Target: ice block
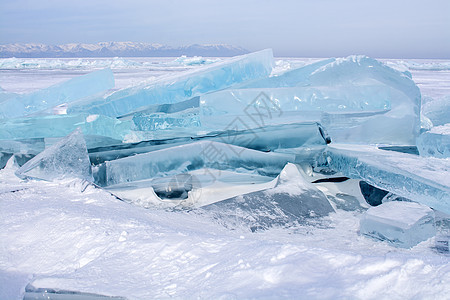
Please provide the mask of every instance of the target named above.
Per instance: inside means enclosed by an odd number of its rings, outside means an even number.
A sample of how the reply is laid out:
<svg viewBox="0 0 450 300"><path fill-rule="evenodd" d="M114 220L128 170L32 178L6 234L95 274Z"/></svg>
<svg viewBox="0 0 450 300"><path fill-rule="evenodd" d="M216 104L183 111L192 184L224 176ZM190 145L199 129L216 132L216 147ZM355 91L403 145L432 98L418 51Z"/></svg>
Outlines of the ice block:
<svg viewBox="0 0 450 300"><path fill-rule="evenodd" d="M73 78L69 80L35 92L17 97L6 99L0 107L0 119L5 118L13 118L27 115L56 106L62 104L67 103L108 90L114 87L114 78L111 69L103 69L84 75Z"/></svg>
<svg viewBox="0 0 450 300"><path fill-rule="evenodd" d="M382 204L378 206L369 208L363 215L360 222L360 230L361 234L380 240L385 241L396 247L406 248L410 248L434 236L436 232L434 223L435 219L433 210L426 206L413 202L393 201Z"/></svg>
<svg viewBox="0 0 450 300"><path fill-rule="evenodd" d="M159 78L153 82L117 91L110 95L103 97L88 100L70 104L67 109L68 113L83 112L119 117L137 111L144 110L146 107L158 104L169 104L184 101L208 92L220 90L248 80L265 77L269 75L272 69L273 61L273 56L271 48L261 51L235 57L195 69L186 71L181 74L172 75Z"/></svg>
<svg viewBox="0 0 450 300"><path fill-rule="evenodd" d="M30 160L15 172L17 176L23 178L27 178L40 179L50 181L57 179L70 178L78 178L90 181L93 181L90 163L84 138L80 129L76 129L73 133L62 139L57 143L46 149Z"/></svg>

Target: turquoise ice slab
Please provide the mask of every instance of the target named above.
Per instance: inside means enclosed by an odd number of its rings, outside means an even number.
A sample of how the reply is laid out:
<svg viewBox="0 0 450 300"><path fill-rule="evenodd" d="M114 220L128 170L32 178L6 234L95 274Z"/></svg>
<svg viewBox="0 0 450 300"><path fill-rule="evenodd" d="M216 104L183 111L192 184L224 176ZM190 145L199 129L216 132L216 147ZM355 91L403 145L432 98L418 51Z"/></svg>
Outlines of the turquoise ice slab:
<svg viewBox="0 0 450 300"><path fill-rule="evenodd" d="M348 145L342 144L334 144L328 146L326 153L327 160L331 168L341 172L348 177L361 179L378 188L389 191L399 196L407 198L448 214L450 213L450 162L446 159L442 159L430 157L423 157L415 155L391 151L381 150L371 146Z"/></svg>
<svg viewBox="0 0 450 300"><path fill-rule="evenodd" d="M226 125L237 120L249 127L305 121L316 121L325 126L333 140L340 143L405 145L415 145L415 140L419 132L420 122L420 91L413 81L403 74L384 65L376 60L361 56L351 56L325 64L304 76L303 85L290 87L273 87L274 83L268 87L255 87L251 85L223 90L200 96L200 121L202 126L212 128Z"/></svg>
<svg viewBox="0 0 450 300"><path fill-rule="evenodd" d="M30 178L51 181L56 179L71 178L78 178L90 181L92 181L92 175L91 166L88 155L85 141L82 133L80 129L76 129L75 131L55 144L49 147L26 163L16 171L16 176L23 178Z"/></svg>
<svg viewBox="0 0 450 300"><path fill-rule="evenodd" d="M79 127L85 135L101 136L115 139L121 141L129 133L131 126L131 121L121 121L114 118L99 115L79 114L71 115L59 115L41 116L26 118L7 119L0 121L0 140L18 140L40 138L45 138L64 137Z"/></svg>
<svg viewBox="0 0 450 300"><path fill-rule="evenodd" d="M107 115L117 117L126 115L135 111L144 110L149 106L157 104L169 104L184 101L205 93L226 88L245 81L258 78L266 77L272 72L273 58L272 49L267 49L261 51L235 57L208 65L200 68L186 71L181 74L164 76L152 82L117 91L110 95L103 97L80 101L69 105L67 109L68 113L81 112L86 112Z"/></svg>
<svg viewBox="0 0 450 300"><path fill-rule="evenodd" d="M379 61L375 59L360 55L353 55L345 58L340 58L335 61L323 66L312 73L309 79L310 85L321 85L325 83L330 85L363 84L378 82L387 85L400 91L412 99L415 104L418 105L415 109L420 109L421 94L419 89L412 79L399 71L391 68Z"/></svg>
<svg viewBox="0 0 450 300"><path fill-rule="evenodd" d="M223 143L211 141L202 141L193 143L136 155L107 162L96 167L94 175L97 184L104 186L158 177L170 176L202 168L213 168L221 170L234 170L239 169L257 171L263 175L270 174L278 174L287 162L291 162L295 161L295 155L291 154L277 153L268 153Z"/></svg>
<svg viewBox="0 0 450 300"><path fill-rule="evenodd" d="M47 109L62 104L67 103L87 97L112 88L114 87L114 78L111 69L103 69L84 75L73 78L69 80L52 86L32 93L6 99L0 107L0 118L11 118L23 116Z"/></svg>
<svg viewBox="0 0 450 300"><path fill-rule="evenodd" d="M233 127L223 128L225 130L206 133L198 133L191 135L192 131L180 132L176 136L175 132L167 133L166 138L155 138L163 131L157 131L151 140L144 141L137 143L130 143L107 147L100 147L89 151L91 161L96 164L141 153L149 152L200 141L214 141L266 152L281 152L295 154L297 161L307 161L313 163L316 156L323 152L328 137L319 123L310 123L302 123L286 124L275 126L267 126L255 129L246 129L240 130Z"/></svg>

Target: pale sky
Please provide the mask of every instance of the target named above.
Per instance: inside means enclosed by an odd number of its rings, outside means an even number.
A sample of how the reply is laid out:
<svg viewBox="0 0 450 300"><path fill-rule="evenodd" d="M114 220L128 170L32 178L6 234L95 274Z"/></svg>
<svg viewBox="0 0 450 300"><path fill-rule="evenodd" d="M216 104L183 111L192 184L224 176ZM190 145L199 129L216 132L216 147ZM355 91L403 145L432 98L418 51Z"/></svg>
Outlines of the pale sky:
<svg viewBox="0 0 450 300"><path fill-rule="evenodd" d="M170 0L161 1L145 0L126 0L122 1L106 0L0 0L0 44L19 43L43 43L52 45L75 42L94 43L105 41L126 41L158 43L174 46L194 44L222 43L240 46L252 51L272 47L276 56L325 57L364 54L374 57L395 58L450 58L450 0L308 0L287 1L277 0L239 0L217 1L195 0L190 1Z"/></svg>

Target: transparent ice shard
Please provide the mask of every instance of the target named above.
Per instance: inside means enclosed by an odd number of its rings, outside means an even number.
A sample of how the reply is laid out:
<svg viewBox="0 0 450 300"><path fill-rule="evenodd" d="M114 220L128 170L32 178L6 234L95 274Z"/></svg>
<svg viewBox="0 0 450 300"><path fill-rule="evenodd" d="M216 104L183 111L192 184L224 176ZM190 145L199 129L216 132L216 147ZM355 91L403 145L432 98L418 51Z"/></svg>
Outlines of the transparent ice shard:
<svg viewBox="0 0 450 300"><path fill-rule="evenodd" d="M357 56L353 55L346 58L341 58L314 71L309 78L310 85L321 85L325 83L332 85L355 85L353 84L363 85L378 82L396 89L402 92L410 98L415 105L420 105L421 95L419 89L412 79L400 72L391 68L379 61L365 56ZM420 106L413 108L415 109L421 108Z"/></svg>
<svg viewBox="0 0 450 300"><path fill-rule="evenodd" d="M437 99L431 99L425 102L422 106L422 112L427 118L431 120L431 121L434 126L438 126L450 123L450 95Z"/></svg>
<svg viewBox="0 0 450 300"><path fill-rule="evenodd" d="M297 121L314 121L319 122L326 127L332 139L337 142L363 144L374 144L379 143L397 145L415 145L415 140L420 128L420 91L411 79L375 60L365 57L349 57L325 65L312 72L303 86L275 88L234 88L207 94L200 97L201 122L203 126L216 126L239 119L249 127L261 126L261 123L273 125Z"/></svg>
<svg viewBox="0 0 450 300"><path fill-rule="evenodd" d="M133 87L120 90L106 97L82 101L68 105L68 113L81 112L87 112L95 114L100 114L118 117L137 111L144 110L147 106L151 106L157 104L169 104L184 101L205 93L222 89L249 80L268 76L272 70L273 60L273 56L271 48L262 51L235 57L206 66L192 70L185 71L181 74L161 77L149 84L140 85Z"/></svg>
<svg viewBox="0 0 450 300"><path fill-rule="evenodd" d="M436 232L435 223L435 218L433 210L426 206L413 202L394 201L381 204L378 206L369 208L363 215L360 222L360 232L367 236L387 242L394 246L404 248L410 248L434 236Z"/></svg>
<svg viewBox="0 0 450 300"><path fill-rule="evenodd" d="M254 107L260 110L267 109L273 112L312 111L337 112L351 112L387 110L391 110L392 91L389 87L378 85L367 85L363 86L350 86L344 89L340 87L330 86L301 87L245 89L230 89L204 95L200 100L202 111L205 115L238 114L244 112ZM264 96L265 103L262 101Z"/></svg>
<svg viewBox="0 0 450 300"><path fill-rule="evenodd" d="M196 170L164 177L159 177L108 186L106 189L116 196L124 200L145 208L158 207L190 207L188 208L200 207L242 194L249 193L274 187L278 179L271 177L258 175L251 172L247 173L232 171L221 170L210 168L202 168Z"/></svg>
<svg viewBox="0 0 450 300"><path fill-rule="evenodd" d="M288 163L277 178L277 182L275 187L259 191L244 194L203 207L203 209L210 211L214 214L215 218L222 222L227 226L236 227L240 227L244 224L254 231L261 229L266 229L275 226L286 226L306 222L311 219L325 216L334 211L326 196L313 185L307 181L299 170L296 165Z"/></svg>
<svg viewBox="0 0 450 300"><path fill-rule="evenodd" d="M8 99L1 104L0 109L0 118L11 118L18 117L30 114L56 106L65 103L71 102L110 89L114 87L114 79L112 71L109 69L100 70L84 75L73 78L69 80L35 92L17 97Z"/></svg>
<svg viewBox="0 0 450 300"><path fill-rule="evenodd" d="M99 164L109 160L113 160L141 153L149 152L201 141L214 141L247 148L267 152L271 152L290 153L295 155L297 161L308 161L312 163L315 161L315 157L321 154L325 148L328 138L323 128L318 123L301 123L287 124L276 126L270 126L254 129L241 129L233 125L240 125L233 123L227 127L223 127L222 131L204 133L198 133L194 135L190 135L191 131L183 132L178 131L174 132L169 130L147 132L152 134L152 136L148 136L148 140L136 143L130 143L107 147L100 147L96 149L90 149L90 159L95 164Z"/></svg>
<svg viewBox="0 0 450 300"><path fill-rule="evenodd" d="M348 177L361 179L373 186L393 193L397 195L423 204L446 213L450 213L450 182L448 179L450 176L450 162L446 159L441 159L429 157L423 157L415 155L377 149L376 147L338 144L329 145L326 153L327 161L330 167L341 172Z"/></svg>
<svg viewBox="0 0 450 300"><path fill-rule="evenodd" d="M312 73L309 78L311 86L322 85L331 85L345 89L351 86L356 87L377 84L390 88L391 92L389 111L385 112L352 115L348 114L330 114L327 121L323 120L323 125L329 129L329 134L336 142L347 143L378 143L402 145L415 145L415 139L418 135L420 130L420 110L421 96L419 88L409 77L398 71L391 68L376 60L363 56L351 56L347 58L339 59L321 68Z"/></svg>
<svg viewBox="0 0 450 300"><path fill-rule="evenodd" d="M259 172L263 175L270 174L278 174L286 163L291 161L295 161L295 155L291 154L275 153L267 153L237 146L211 141L203 141L193 143L136 155L112 161L108 161L98 166L94 175L97 183L104 186L158 177L170 176L202 168L213 168L221 170L235 170L240 168Z"/></svg>
<svg viewBox="0 0 450 300"><path fill-rule="evenodd" d="M79 127L87 137L89 135L93 136L106 137L120 141L122 141L125 137L130 132L132 123L131 121L121 121L114 118L98 115L78 114L72 115L59 115L41 116L26 118L7 119L0 122L0 140L18 140L40 138L64 137Z"/></svg>
<svg viewBox="0 0 450 300"><path fill-rule="evenodd" d="M450 157L450 123L440 126L434 127L429 131L423 133L418 137L417 142L417 147L421 156L429 156L441 158L446 158Z"/></svg>
<svg viewBox="0 0 450 300"><path fill-rule="evenodd" d="M85 141L81 129L76 129L73 133L62 139L57 143L48 148L23 165L21 168L16 171L16 175L21 178L27 178L40 179L50 181L57 179L70 178L78 178L90 181L93 181L92 178L91 166L88 155Z"/></svg>

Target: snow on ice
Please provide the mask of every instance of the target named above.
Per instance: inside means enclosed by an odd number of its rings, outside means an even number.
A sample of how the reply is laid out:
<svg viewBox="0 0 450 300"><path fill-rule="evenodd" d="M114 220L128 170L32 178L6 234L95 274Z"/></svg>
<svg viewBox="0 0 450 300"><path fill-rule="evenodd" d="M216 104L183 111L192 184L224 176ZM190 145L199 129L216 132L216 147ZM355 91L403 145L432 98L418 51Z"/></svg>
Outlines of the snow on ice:
<svg viewBox="0 0 450 300"><path fill-rule="evenodd" d="M21 85L0 81L0 189L0 299L62 299L66 298L99 299L108 296L124 299L172 298L320 298L385 299L444 298L450 293L449 237L450 233L450 166L448 158L448 97L438 97L446 88L424 95L419 72L430 72L431 63L380 61L364 56L331 59L273 61L271 49L227 59L181 58L148 62L129 59L99 60L81 59L77 61L9 59L0 61L3 68L36 70L36 81L44 64L57 75L68 69L110 67L121 72L105 69L62 82L55 76L55 85L31 92L25 81ZM127 84L141 75L142 83Z"/></svg>

